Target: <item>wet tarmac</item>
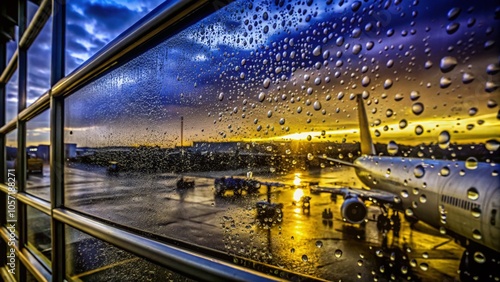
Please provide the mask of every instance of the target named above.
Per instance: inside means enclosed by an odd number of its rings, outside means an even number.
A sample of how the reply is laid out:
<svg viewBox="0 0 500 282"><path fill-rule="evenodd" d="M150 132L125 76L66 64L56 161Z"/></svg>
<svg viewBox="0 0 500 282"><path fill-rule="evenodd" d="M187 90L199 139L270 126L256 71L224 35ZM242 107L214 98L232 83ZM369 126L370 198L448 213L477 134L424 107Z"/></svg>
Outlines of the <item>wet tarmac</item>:
<svg viewBox="0 0 500 282"><path fill-rule="evenodd" d="M270 202L283 204L282 218L273 223L257 220L256 202L267 200L267 188L264 184L257 194L235 196L229 191L222 197L214 196L214 178L225 176L246 177L246 171L229 171L186 174L185 178L194 180L196 187L189 189L176 189L176 183L180 176L173 174L157 174L121 173L117 176L107 176L103 168L85 167L80 165L66 168L66 206L75 210L155 234L222 251L235 256L235 263L240 258L271 264L282 269L312 276L331 281L405 280L416 281L459 281L458 269L463 249L450 238L431 227L419 222L412 228L401 216L401 229L397 238L393 231L381 232L377 227L375 219L382 211L375 205L368 206L368 221L362 225L352 225L343 221L340 214L341 198L334 202L328 193L311 194L306 184L314 180L325 186L332 185L361 186L351 168L331 168L312 171L304 171L279 175L263 171L253 171L253 177L262 182L282 183L286 186L271 185ZM30 175L28 192L43 198L48 198L48 172L41 175ZM297 200L301 195L310 196L310 209L303 209ZM325 211L331 211L332 218L325 217Z"/></svg>

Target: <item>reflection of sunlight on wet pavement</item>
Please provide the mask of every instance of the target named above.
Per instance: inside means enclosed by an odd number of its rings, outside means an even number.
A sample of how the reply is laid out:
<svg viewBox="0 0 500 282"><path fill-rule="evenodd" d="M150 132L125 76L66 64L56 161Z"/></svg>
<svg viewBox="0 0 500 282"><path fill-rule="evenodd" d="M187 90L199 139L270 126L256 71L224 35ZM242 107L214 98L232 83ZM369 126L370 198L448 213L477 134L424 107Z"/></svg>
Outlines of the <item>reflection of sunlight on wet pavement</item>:
<svg viewBox="0 0 500 282"><path fill-rule="evenodd" d="M300 201L302 196L304 196L304 192L303 189L299 188L297 188L294 193L293 198L293 199L295 202L299 202Z"/></svg>
<svg viewBox="0 0 500 282"><path fill-rule="evenodd" d="M299 173L295 173L294 180L293 182L294 186L300 186L301 184L301 177L300 179L301 174Z"/></svg>

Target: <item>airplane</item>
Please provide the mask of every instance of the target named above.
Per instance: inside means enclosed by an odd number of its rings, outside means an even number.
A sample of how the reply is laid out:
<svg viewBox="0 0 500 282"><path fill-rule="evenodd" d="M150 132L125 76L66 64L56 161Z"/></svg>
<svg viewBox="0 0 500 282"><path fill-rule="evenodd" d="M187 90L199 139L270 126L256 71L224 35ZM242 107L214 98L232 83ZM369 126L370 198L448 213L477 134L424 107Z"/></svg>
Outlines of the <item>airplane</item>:
<svg viewBox="0 0 500 282"><path fill-rule="evenodd" d="M471 164L464 161L440 160L377 155L369 130L369 126L362 96L360 93L356 97L360 129L361 155L352 163L323 156L318 157L340 164L353 167L359 179L366 187L362 189L327 187L316 186L311 188L314 192L325 192L344 195L344 201L341 207L342 218L347 222L355 224L364 222L367 212L365 201L371 201L381 206L388 205L393 209L403 212L411 224L419 220L437 229L443 234L448 234L465 248L460 265L460 277L461 281L477 280L500 281L500 178L498 174L500 166L492 163L480 162Z"/></svg>

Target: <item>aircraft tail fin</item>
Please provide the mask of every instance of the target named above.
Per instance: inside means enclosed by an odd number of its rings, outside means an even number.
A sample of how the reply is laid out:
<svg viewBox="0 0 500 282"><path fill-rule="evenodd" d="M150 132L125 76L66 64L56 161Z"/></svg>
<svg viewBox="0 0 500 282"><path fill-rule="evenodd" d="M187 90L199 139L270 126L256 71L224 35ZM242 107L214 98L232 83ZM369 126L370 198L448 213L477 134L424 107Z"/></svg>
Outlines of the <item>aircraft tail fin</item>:
<svg viewBox="0 0 500 282"><path fill-rule="evenodd" d="M360 133L361 155L376 155L375 149L369 129L369 125L366 112L363 101L362 94L357 94L358 114L359 123L360 129Z"/></svg>

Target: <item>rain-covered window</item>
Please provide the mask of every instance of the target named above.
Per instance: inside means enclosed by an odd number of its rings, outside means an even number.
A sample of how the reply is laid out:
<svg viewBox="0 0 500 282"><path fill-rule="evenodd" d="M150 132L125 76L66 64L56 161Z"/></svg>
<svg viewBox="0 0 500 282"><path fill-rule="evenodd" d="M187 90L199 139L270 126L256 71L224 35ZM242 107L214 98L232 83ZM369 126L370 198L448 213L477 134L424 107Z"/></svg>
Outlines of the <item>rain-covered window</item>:
<svg viewBox="0 0 500 282"><path fill-rule="evenodd" d="M329 280L432 280L465 279L497 280L500 243L499 139L500 111L498 25L500 8L488 2L392 1L235 1L211 14L115 68L65 98L65 204L68 208L150 234L159 240L187 243L193 249L226 254L236 263L244 266L262 264L278 270ZM69 56L82 62L97 44L81 39L79 51ZM77 25L70 22L84 15L85 8L76 9L69 0L68 37ZM79 275L79 261L69 261L68 276ZM92 240L86 248L96 252L102 247ZM98 26L88 24L77 26L81 30Z"/></svg>

